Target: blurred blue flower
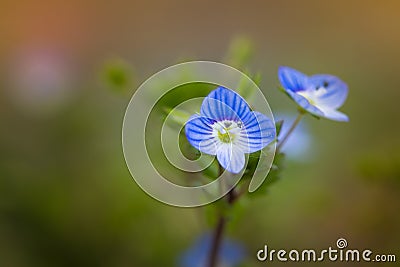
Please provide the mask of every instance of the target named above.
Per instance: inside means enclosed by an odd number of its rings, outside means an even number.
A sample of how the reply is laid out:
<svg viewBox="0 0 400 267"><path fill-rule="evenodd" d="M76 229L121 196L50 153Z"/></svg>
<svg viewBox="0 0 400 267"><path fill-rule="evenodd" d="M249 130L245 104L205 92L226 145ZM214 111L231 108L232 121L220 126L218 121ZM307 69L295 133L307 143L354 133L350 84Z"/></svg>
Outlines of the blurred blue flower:
<svg viewBox="0 0 400 267"><path fill-rule="evenodd" d="M347 85L341 80L333 75L321 74L308 76L294 69L287 67L280 67L278 72L279 79L286 93L303 109L316 116L338 121L349 121L348 116L336 110L343 105L347 97L348 91Z"/></svg>
<svg viewBox="0 0 400 267"><path fill-rule="evenodd" d="M212 155L216 155L221 166L230 172L235 173L239 173L243 168L245 164L245 153L252 153L262 149L275 139L275 126L271 119L261 113L251 110L247 103L240 95L229 89L222 87L218 87L209 94L203 101L201 107L200 115L196 114L191 116L187 122L185 128L186 137L192 146L204 153Z"/></svg>
<svg viewBox="0 0 400 267"><path fill-rule="evenodd" d="M286 158L302 162L306 162L315 152L315 147L311 147L312 140L312 136L307 125L303 121L299 123L296 129L287 140L286 145L282 148L282 152L286 153ZM279 140L285 136L288 132L292 123L295 119L295 116L283 113L279 113L274 115L275 120L278 121L283 120L282 127L279 134L278 139Z"/></svg>
<svg viewBox="0 0 400 267"><path fill-rule="evenodd" d="M182 254L179 260L179 267L206 267L208 259L210 255L210 251L212 243L212 237L210 234L206 234L198 238L192 246ZM217 267L232 267L236 266L242 262L245 256L245 251L242 245L229 239L224 239L221 244L219 252L218 262Z"/></svg>

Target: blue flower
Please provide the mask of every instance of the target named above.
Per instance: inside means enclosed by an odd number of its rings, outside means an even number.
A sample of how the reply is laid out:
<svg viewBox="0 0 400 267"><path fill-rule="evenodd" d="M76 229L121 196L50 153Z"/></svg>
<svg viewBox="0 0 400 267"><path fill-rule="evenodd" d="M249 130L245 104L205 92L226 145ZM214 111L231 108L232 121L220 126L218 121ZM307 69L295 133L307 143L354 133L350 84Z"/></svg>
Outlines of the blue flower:
<svg viewBox="0 0 400 267"><path fill-rule="evenodd" d="M239 173L243 168L245 164L245 153L252 153L262 149L275 139L275 126L271 119L259 112L252 111L244 99L232 90L222 87L218 87L209 94L203 101L201 106L200 115L196 114L191 116L187 122L185 128L186 137L192 146L204 153L212 155L216 155L220 165L228 171L234 173Z"/></svg>
<svg viewBox="0 0 400 267"><path fill-rule="evenodd" d="M348 87L343 81L336 77L331 75L323 74L308 76L294 69L287 67L280 67L278 75L281 84L288 95L303 109L316 116L338 121L349 121L348 116L336 110L343 105L347 97L348 91Z"/></svg>
<svg viewBox="0 0 400 267"><path fill-rule="evenodd" d="M208 234L201 236L187 251L185 251L182 255L179 260L179 265L182 267L206 267L210 252L212 241L212 236ZM236 266L242 262L245 256L245 252L243 247L239 244L229 239L224 239L221 244L218 257L218 262L217 266L231 267Z"/></svg>
<svg viewBox="0 0 400 267"><path fill-rule="evenodd" d="M285 146L280 151L284 152L287 159L304 162L308 160L313 153L315 148L311 146L312 140L312 136L307 125L302 122L297 125L296 131L293 131L290 137L287 141ZM291 124L295 119L293 116L286 114L274 114L275 121L283 120L283 122L278 138L279 141L286 135L287 135L290 128Z"/></svg>

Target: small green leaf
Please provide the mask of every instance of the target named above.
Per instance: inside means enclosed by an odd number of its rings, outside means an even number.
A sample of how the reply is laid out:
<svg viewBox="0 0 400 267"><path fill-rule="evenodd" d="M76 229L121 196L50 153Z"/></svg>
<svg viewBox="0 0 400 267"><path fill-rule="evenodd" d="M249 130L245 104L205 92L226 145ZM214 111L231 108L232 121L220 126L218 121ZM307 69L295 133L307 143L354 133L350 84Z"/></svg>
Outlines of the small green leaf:
<svg viewBox="0 0 400 267"><path fill-rule="evenodd" d="M213 179L213 180L218 178L219 176L219 164L215 157L216 156L214 156L203 154L200 160L199 161L199 165L202 167L207 167L203 170L203 174L207 176L208 178ZM212 163L210 165L209 163L212 159Z"/></svg>
<svg viewBox="0 0 400 267"><path fill-rule="evenodd" d="M279 153L275 155L273 163L269 172L265 180L257 190L252 193L248 195L252 197L256 196L265 195L270 187L270 186L276 182L280 179L281 172L283 168L284 161L285 155L284 153Z"/></svg>
<svg viewBox="0 0 400 267"><path fill-rule="evenodd" d="M257 72L257 73L252 76L251 76L253 81L254 81L257 86L260 86L262 78L261 72Z"/></svg>
<svg viewBox="0 0 400 267"><path fill-rule="evenodd" d="M164 112L167 125L174 127L175 126L182 127L189 119L191 115L187 112L176 108L172 109L168 107L165 107L163 110Z"/></svg>
<svg viewBox="0 0 400 267"><path fill-rule="evenodd" d="M281 120L276 122L275 121L276 133L277 138L280 134L284 121L285 120Z"/></svg>
<svg viewBox="0 0 400 267"><path fill-rule="evenodd" d="M289 96L284 88L280 85L277 86L279 87L277 87L279 91L280 91L288 95Z"/></svg>

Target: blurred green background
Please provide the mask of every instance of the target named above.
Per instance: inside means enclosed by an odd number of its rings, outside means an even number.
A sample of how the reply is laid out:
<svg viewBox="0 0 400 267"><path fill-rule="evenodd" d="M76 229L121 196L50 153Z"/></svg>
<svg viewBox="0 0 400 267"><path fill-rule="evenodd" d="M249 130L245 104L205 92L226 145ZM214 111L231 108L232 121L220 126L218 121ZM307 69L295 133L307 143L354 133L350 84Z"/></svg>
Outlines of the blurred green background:
<svg viewBox="0 0 400 267"><path fill-rule="evenodd" d="M350 118L350 123L340 123L308 117L301 123L307 128L312 140L301 158L289 158L281 180L274 184L266 195L242 204L241 216L229 228L228 235L243 242L248 252L247 266L264 266L256 261L255 252L265 244L275 248L324 248L335 245L337 238L344 237L352 248L368 248L377 253L396 254L400 259L400 111L400 1L394 1L174 1L17 1L3 0L0 9L0 87L0 266L175 266L178 257L207 226L201 209L185 209L166 206L146 195L133 181L125 165L121 144L121 128L125 108L136 87L151 75L169 65L189 59L209 60L235 64L227 55L234 40L251 40L254 52L246 67L262 74L261 87L275 114L296 114L295 106L278 90L277 67L286 64L309 74L329 73L339 76L349 84L349 98L342 109ZM337 266L341 264L325 262L325 266Z"/></svg>

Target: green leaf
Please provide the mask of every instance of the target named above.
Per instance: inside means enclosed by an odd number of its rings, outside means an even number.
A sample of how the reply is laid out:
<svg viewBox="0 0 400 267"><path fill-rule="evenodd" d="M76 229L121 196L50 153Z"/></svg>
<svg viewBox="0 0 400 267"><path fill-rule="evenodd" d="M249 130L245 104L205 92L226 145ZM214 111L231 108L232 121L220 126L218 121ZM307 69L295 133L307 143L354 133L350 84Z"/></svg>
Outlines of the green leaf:
<svg viewBox="0 0 400 267"><path fill-rule="evenodd" d="M265 195L270 187L272 185L280 179L280 176L283 168L285 155L284 153L279 153L275 155L273 163L271 168L266 178L262 184L257 190L252 193L249 194L250 197L260 196L261 195Z"/></svg>
<svg viewBox="0 0 400 267"><path fill-rule="evenodd" d="M285 120L281 120L276 122L275 121L276 133L277 138L280 134L284 121Z"/></svg>
<svg viewBox="0 0 400 267"><path fill-rule="evenodd" d="M178 109L176 108L172 109L168 107L166 107L163 109L165 116L167 126L168 125L172 127L178 126L180 128L188 121L191 115L191 114L183 110Z"/></svg>
<svg viewBox="0 0 400 267"><path fill-rule="evenodd" d="M203 155L199 161L199 165L202 167L206 167L208 163L212 160L212 162L207 168L203 170L203 174L207 176L209 178L214 180L218 178L219 176L219 164L215 157L215 156L203 154Z"/></svg>
<svg viewBox="0 0 400 267"><path fill-rule="evenodd" d="M279 91L283 92L284 93L289 96L284 88L280 85L277 86L279 87L277 87Z"/></svg>
<svg viewBox="0 0 400 267"><path fill-rule="evenodd" d="M262 76L261 72L258 72L252 76L251 77L253 81L254 81L257 86L260 86L262 78Z"/></svg>

